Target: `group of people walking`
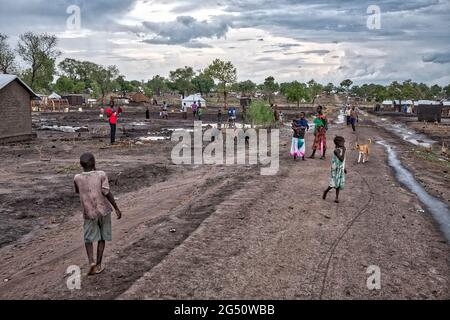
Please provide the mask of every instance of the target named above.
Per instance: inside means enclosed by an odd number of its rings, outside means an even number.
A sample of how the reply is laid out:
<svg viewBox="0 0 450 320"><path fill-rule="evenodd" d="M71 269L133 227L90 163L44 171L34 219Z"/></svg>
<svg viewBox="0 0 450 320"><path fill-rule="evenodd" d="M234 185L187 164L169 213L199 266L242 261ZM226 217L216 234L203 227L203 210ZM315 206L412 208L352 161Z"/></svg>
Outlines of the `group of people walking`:
<svg viewBox="0 0 450 320"><path fill-rule="evenodd" d="M326 200L329 191L336 189L336 195L335 202L339 203L339 192L345 188L345 176L346 172L345 165L345 156L346 150L344 137L340 136L336 136L334 140L335 148L332 158L331 165L330 181L328 187L323 194L323 199ZM327 142L328 120L321 105L317 109L314 121L314 140L312 146L312 153L309 159L314 159L318 150L320 154L320 159L326 160ZM292 125L293 136L292 137L290 155L296 160L300 158L305 162L306 148L306 143L305 139L306 133L310 128L308 121L304 112L302 112L297 119L293 120Z"/></svg>

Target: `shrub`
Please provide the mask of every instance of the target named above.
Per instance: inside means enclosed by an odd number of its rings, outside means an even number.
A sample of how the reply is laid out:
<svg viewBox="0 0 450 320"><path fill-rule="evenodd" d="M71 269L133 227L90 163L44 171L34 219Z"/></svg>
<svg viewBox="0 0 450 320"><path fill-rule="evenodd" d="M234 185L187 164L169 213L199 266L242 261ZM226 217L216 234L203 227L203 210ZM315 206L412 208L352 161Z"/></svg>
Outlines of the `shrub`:
<svg viewBox="0 0 450 320"><path fill-rule="evenodd" d="M263 102L252 102L249 108L248 115L252 125L271 126L275 121L274 117L274 113L271 107L267 104Z"/></svg>

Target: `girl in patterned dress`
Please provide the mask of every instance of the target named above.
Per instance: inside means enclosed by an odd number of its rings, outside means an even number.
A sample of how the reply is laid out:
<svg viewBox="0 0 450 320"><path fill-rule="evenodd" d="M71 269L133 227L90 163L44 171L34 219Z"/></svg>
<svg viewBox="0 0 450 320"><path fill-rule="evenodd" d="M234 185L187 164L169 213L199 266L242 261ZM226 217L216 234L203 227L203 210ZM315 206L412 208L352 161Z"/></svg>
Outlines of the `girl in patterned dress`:
<svg viewBox="0 0 450 320"><path fill-rule="evenodd" d="M334 140L335 145L335 149L332 160L331 172L331 176L329 186L323 194L323 199L326 200L327 195L332 189L336 189L336 197L335 202L339 204L339 196L340 190L343 190L345 186L345 175L347 172L345 168L345 155L346 151L345 144L345 140L342 136L337 136Z"/></svg>

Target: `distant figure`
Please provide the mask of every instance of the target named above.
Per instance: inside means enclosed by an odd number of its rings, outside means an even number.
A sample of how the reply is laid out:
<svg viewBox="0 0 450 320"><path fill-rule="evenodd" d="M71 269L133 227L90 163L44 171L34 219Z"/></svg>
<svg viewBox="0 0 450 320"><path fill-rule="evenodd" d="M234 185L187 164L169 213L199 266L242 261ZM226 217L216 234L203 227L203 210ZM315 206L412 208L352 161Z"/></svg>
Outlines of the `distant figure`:
<svg viewBox="0 0 450 320"><path fill-rule="evenodd" d="M183 103L182 110L182 112L183 116L182 114L183 119L185 119L186 121L187 117L187 110L188 108L186 103Z"/></svg>
<svg viewBox="0 0 450 320"><path fill-rule="evenodd" d="M166 119L167 121L168 117L168 106L166 102L164 101L162 106L161 109L160 116L162 119Z"/></svg>
<svg viewBox="0 0 450 320"><path fill-rule="evenodd" d="M150 111L148 107L146 109L146 119L149 120L150 118Z"/></svg>
<svg viewBox="0 0 450 320"><path fill-rule="evenodd" d="M235 107L230 107L228 110L228 118L229 128L236 128L236 126L237 112Z"/></svg>
<svg viewBox="0 0 450 320"><path fill-rule="evenodd" d="M358 113L355 106L352 106L351 110L350 111L350 124L351 122L352 129L355 134L356 131L356 125L359 120L359 118Z"/></svg>
<svg viewBox="0 0 450 320"><path fill-rule="evenodd" d="M351 110L348 105L347 107L346 105L345 112L347 126L350 126L351 122L350 119L351 121Z"/></svg>
<svg viewBox="0 0 450 320"><path fill-rule="evenodd" d="M345 185L345 175L347 172L345 168L345 155L346 151L345 144L345 140L342 136L337 136L334 140L335 145L335 149L332 160L331 172L331 176L329 186L323 194L323 199L326 200L327 195L332 189L336 189L336 195L335 202L339 204L339 195L340 191L344 189Z"/></svg>
<svg viewBox="0 0 450 320"><path fill-rule="evenodd" d="M116 110L114 106L112 106L112 107L106 110L107 115L108 115L110 127L111 144L113 145L115 143L116 135L117 120L122 110L119 106L119 108L116 112Z"/></svg>
<svg viewBox="0 0 450 320"><path fill-rule="evenodd" d="M202 107L201 106L200 104L197 109L197 117L198 121L202 121L203 112L204 112Z"/></svg>
<svg viewBox="0 0 450 320"><path fill-rule="evenodd" d="M90 153L85 153L80 158L80 163L83 168L84 172L74 177L74 184L76 193L79 194L83 209L84 223L84 238L85 246L89 262L89 276L99 274L105 270L102 264L103 255L107 241L112 241L111 212L111 204L115 210L118 219L122 219L122 214L116 203L113 195L111 194L107 175L102 171L97 171L94 156ZM94 242L98 242L97 251L97 259L94 261Z"/></svg>
<svg viewBox="0 0 450 320"><path fill-rule="evenodd" d="M194 101L194 102L191 106L193 114L194 119L196 118L198 107L197 103Z"/></svg>
<svg viewBox="0 0 450 320"><path fill-rule="evenodd" d="M220 108L219 108L217 116L217 121L218 129L220 129L222 125L222 112Z"/></svg>

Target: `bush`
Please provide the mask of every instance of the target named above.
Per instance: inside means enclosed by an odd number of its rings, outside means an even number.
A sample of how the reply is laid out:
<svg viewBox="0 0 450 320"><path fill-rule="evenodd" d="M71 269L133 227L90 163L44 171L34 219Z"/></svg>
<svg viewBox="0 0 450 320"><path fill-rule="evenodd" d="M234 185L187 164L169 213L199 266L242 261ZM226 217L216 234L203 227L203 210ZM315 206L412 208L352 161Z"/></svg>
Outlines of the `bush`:
<svg viewBox="0 0 450 320"><path fill-rule="evenodd" d="M268 126L272 125L275 121L274 116L274 112L271 107L267 104L263 102L252 102L249 108L248 115L252 125L257 125Z"/></svg>

